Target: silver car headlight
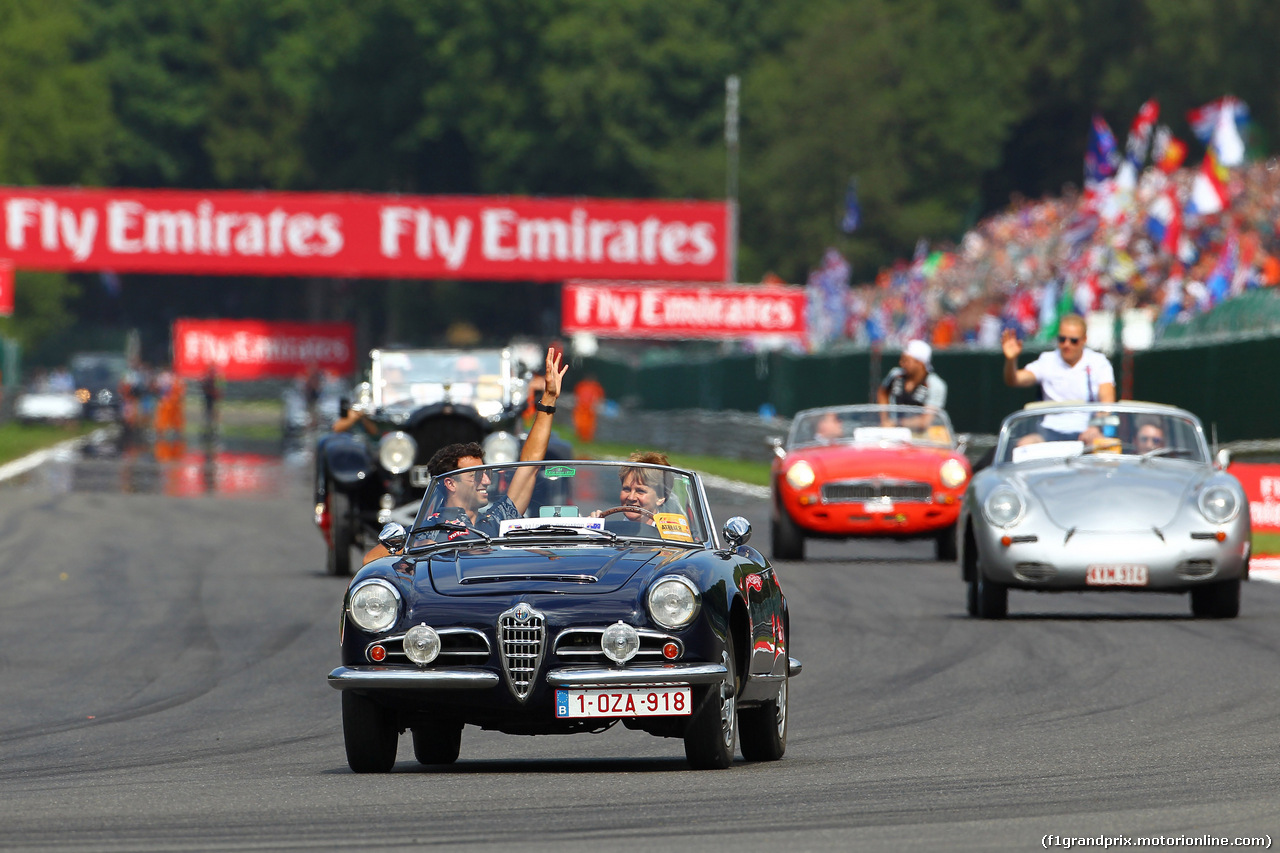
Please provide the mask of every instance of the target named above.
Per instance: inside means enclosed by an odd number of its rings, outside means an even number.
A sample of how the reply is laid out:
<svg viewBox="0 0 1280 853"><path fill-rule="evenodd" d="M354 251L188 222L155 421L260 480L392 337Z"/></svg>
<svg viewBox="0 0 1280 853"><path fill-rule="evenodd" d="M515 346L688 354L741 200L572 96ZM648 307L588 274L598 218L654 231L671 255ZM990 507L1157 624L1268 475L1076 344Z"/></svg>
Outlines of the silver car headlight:
<svg viewBox="0 0 1280 853"><path fill-rule="evenodd" d="M786 473L786 480L794 489L802 489L807 487L815 481L816 475L811 465L806 460L801 460L789 467Z"/></svg>
<svg viewBox="0 0 1280 853"><path fill-rule="evenodd" d="M1215 524L1223 524L1232 520L1240 510L1240 502L1234 491L1226 486L1219 485L1207 488L1200 494L1198 502L1201 513L1211 522Z"/></svg>
<svg viewBox="0 0 1280 853"><path fill-rule="evenodd" d="M348 605L348 612L353 622L363 630L373 633L385 631L395 623L398 614L399 594L388 582L378 579L374 579L362 583L350 593Z"/></svg>
<svg viewBox="0 0 1280 853"><path fill-rule="evenodd" d="M959 460L952 458L942 463L939 472L939 476L942 483L946 488L955 488L963 483L967 476L964 466Z"/></svg>
<svg viewBox="0 0 1280 853"><path fill-rule="evenodd" d="M518 439L510 433L503 431L498 431L487 436L483 442L486 463L499 465L511 463L517 461L519 457L520 445Z"/></svg>
<svg viewBox="0 0 1280 853"><path fill-rule="evenodd" d="M685 577L673 575L662 578L651 586L647 596L647 605L650 616L658 625L668 629L679 629L688 625L697 614L700 603L700 596L693 583Z"/></svg>
<svg viewBox="0 0 1280 853"><path fill-rule="evenodd" d="M1004 486L995 488L988 496L983 505L984 514L989 522L998 527L1007 528L1012 526L1020 520L1025 510L1025 506L1022 498L1014 489Z"/></svg>
<svg viewBox="0 0 1280 853"><path fill-rule="evenodd" d="M384 435L379 442L379 462L383 468L393 474L399 474L409 470L413 464L416 452L416 443L413 438L403 431L396 431Z"/></svg>
<svg viewBox="0 0 1280 853"><path fill-rule="evenodd" d="M504 408L502 401L498 399L483 399L475 402L475 407L477 412L481 417L492 420L498 419L503 414Z"/></svg>

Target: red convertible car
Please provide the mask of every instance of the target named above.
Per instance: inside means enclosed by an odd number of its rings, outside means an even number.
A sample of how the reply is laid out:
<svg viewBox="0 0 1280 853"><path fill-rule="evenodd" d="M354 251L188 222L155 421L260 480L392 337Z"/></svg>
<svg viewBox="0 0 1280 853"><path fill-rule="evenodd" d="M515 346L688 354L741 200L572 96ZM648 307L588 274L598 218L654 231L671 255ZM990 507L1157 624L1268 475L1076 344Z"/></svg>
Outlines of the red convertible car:
<svg viewBox="0 0 1280 853"><path fill-rule="evenodd" d="M772 552L775 559L803 560L806 538L933 538L938 560L955 561L957 550L955 526L972 467L958 445L945 411L910 406L854 405L803 410L796 415L785 443L780 438L772 439L775 450L771 476L772 508Z"/></svg>

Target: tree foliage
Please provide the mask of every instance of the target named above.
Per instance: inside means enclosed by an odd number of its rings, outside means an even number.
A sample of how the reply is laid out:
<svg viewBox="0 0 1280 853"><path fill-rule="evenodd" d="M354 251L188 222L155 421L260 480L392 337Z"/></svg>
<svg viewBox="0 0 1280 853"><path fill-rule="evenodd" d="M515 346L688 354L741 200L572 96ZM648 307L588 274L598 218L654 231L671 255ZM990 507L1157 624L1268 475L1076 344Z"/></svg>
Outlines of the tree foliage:
<svg viewBox="0 0 1280 853"><path fill-rule="evenodd" d="M1075 3L1032 0L796 0L783 4L761 0L473 0L9 0L0 6L0 180L10 183L688 198L722 198L727 184L724 133L725 77L741 76L741 269L745 280L773 271L799 281L830 244L847 251L859 280L911 250L917 239L954 239L975 215L1003 206L1013 191L1037 196L1079 179L1089 115L1100 110L1121 136L1141 101L1156 96L1175 132L1187 139L1186 110L1229 92L1252 107L1255 144L1275 138L1280 115L1280 67L1270 58L1268 34L1280 32L1280 6L1269 0L1081 0ZM19 302L18 327L35 311L63 311L75 288L54 278L23 279L22 287L49 287L51 298ZM845 186L857 177L865 225L850 237L839 231ZM31 315L31 334L48 334L59 325ZM469 308L445 286L432 292L455 303L448 314Z"/></svg>

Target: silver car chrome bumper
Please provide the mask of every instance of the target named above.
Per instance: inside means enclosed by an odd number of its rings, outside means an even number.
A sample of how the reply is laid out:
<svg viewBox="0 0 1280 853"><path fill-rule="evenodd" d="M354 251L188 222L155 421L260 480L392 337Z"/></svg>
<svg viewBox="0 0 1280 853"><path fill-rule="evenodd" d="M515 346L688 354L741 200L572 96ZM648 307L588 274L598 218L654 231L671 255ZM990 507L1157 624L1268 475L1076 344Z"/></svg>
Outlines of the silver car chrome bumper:
<svg viewBox="0 0 1280 853"><path fill-rule="evenodd" d="M341 665L328 675L328 683L335 689L480 689L492 688L500 682L497 673L479 669L411 669L403 667L369 666L346 667Z"/></svg>
<svg viewBox="0 0 1280 853"><path fill-rule="evenodd" d="M697 663L672 664L633 666L609 668L595 666L553 669L547 673L547 683L554 687L579 688L602 686L680 684L713 684L723 682L728 672L722 664Z"/></svg>

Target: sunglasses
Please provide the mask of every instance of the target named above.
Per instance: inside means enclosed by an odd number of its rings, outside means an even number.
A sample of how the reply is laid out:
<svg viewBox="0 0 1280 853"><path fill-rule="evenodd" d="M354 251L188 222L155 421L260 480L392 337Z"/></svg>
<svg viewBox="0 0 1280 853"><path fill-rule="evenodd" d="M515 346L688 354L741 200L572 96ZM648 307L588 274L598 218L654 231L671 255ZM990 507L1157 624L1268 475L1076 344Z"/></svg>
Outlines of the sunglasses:
<svg viewBox="0 0 1280 853"><path fill-rule="evenodd" d="M1081 338L1077 337L1071 337L1059 335L1057 338L1059 344L1066 343L1076 344L1080 343Z"/></svg>
<svg viewBox="0 0 1280 853"><path fill-rule="evenodd" d="M1152 436L1138 436L1137 441L1141 444L1146 444L1163 445L1163 439Z"/></svg>

